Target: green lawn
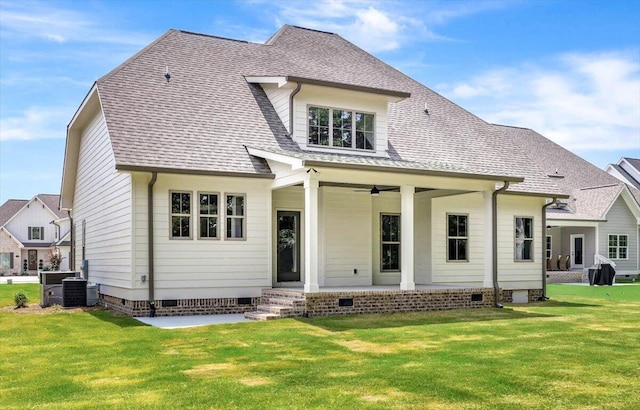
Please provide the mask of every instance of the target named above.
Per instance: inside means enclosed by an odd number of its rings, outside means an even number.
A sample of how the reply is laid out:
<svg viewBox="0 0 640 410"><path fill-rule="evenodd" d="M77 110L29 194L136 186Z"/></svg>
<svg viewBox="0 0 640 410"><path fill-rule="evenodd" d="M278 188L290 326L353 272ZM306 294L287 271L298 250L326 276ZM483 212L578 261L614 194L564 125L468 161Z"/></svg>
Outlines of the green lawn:
<svg viewBox="0 0 640 410"><path fill-rule="evenodd" d="M141 325L134 319L113 316L103 311L41 315L0 310L0 409L148 408L251 408L260 409L291 408L568 409L640 409L640 285L605 287L549 285L550 302L505 308L407 314L373 315L221 325L188 329L163 330ZM38 285L0 285L0 305L12 305L14 292L23 289L35 303L38 296Z"/></svg>

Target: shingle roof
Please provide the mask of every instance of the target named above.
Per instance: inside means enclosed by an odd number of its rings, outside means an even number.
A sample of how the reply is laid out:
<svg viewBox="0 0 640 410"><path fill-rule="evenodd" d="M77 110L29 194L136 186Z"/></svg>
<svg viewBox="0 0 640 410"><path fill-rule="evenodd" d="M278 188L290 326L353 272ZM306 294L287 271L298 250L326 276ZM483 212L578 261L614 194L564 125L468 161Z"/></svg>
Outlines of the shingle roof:
<svg viewBox="0 0 640 410"><path fill-rule="evenodd" d="M26 205L30 202L30 200L16 199L8 199L0 208L0 226L3 226ZM60 196L53 194L39 194L35 195L60 218L64 218L68 215L64 212L59 210L58 207Z"/></svg>
<svg viewBox="0 0 640 410"><path fill-rule="evenodd" d="M55 213L58 218L65 218L68 216L66 212L59 210L60 195L54 194L38 194L37 197L41 200Z"/></svg>
<svg viewBox="0 0 640 410"><path fill-rule="evenodd" d="M506 135L518 149L527 154L528 160L544 170L549 175L555 175L552 179L564 192L571 192L571 196L567 202L570 212L552 208L548 208L548 217L554 219L600 220L606 217L604 213L618 196L626 184L599 168L536 132L530 129L499 125L495 126L504 130ZM633 196L638 200L640 193L634 188L627 185Z"/></svg>
<svg viewBox="0 0 640 410"><path fill-rule="evenodd" d="M243 76L289 76L412 94L410 98L389 105L388 128L390 159L399 163L444 164L453 169L465 169L477 174L525 177L525 182L511 186L511 191L557 194L569 193L556 186L538 165L529 161L525 152L513 146L502 129L489 124L335 34L285 25L264 45L174 30L168 32L117 68L97 81L97 87L105 116L117 166L122 169L156 168L204 172L230 172L252 174L271 173L266 161L248 154L244 146L298 153L302 152L292 139L260 86L247 83ZM167 66L171 76L168 82L164 76ZM429 108L428 116L424 111L425 102ZM361 160L353 156L353 164Z"/></svg>
<svg viewBox="0 0 640 410"><path fill-rule="evenodd" d="M0 206L0 226L4 226L9 219L10 219L21 209L30 201L28 200L9 199L5 203Z"/></svg>

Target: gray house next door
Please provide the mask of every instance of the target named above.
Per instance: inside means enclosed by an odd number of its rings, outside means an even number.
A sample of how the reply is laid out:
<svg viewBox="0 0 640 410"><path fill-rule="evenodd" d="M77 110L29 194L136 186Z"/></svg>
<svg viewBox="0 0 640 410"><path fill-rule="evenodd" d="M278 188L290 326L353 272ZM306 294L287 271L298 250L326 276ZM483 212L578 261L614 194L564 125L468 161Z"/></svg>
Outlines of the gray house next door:
<svg viewBox="0 0 640 410"><path fill-rule="evenodd" d="M300 271L300 211L277 211L277 282L292 282L301 280Z"/></svg>

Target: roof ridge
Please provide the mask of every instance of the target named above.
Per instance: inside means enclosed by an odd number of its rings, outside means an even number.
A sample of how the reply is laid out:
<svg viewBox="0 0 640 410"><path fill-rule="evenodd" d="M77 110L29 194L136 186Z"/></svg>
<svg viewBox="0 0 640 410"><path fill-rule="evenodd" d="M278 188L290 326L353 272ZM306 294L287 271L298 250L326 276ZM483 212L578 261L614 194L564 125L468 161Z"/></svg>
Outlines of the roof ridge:
<svg viewBox="0 0 640 410"><path fill-rule="evenodd" d="M489 124L494 126L511 128L518 129L527 130L535 132L533 129L527 127L523 127L510 125L493 123L489 123Z"/></svg>
<svg viewBox="0 0 640 410"><path fill-rule="evenodd" d="M291 25L289 26L294 28L311 31L325 34L336 35L336 33L315 29L304 27L295 25Z"/></svg>
<svg viewBox="0 0 640 410"><path fill-rule="evenodd" d="M231 41L243 43L247 44L251 43L249 41L220 36L203 33L196 32L185 30L178 29L177 31L181 33L199 36L214 38L218 39Z"/></svg>
<svg viewBox="0 0 640 410"><path fill-rule="evenodd" d="M615 183L597 186L590 187L578 188L578 190L582 191L595 189L606 188L610 187L619 186L625 183L621 182L619 183Z"/></svg>

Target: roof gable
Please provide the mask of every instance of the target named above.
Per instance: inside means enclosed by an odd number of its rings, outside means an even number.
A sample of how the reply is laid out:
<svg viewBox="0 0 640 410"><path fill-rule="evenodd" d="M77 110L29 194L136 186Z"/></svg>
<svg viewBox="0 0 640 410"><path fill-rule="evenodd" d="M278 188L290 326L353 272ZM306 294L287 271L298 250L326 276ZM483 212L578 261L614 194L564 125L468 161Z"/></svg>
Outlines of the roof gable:
<svg viewBox="0 0 640 410"><path fill-rule="evenodd" d="M266 77L284 77L394 93L408 98L388 105L388 153L391 160L409 163L441 163L479 175L499 175L525 181L510 186L510 191L560 196L567 192L555 184L536 163L531 163L526 154L505 137L505 131L486 122L337 35L330 33L284 25L266 44L259 44L175 30L169 31L96 82L97 92L110 137L117 170L148 170L193 173L231 173L249 176L266 176L271 172L265 159L248 154L246 146L298 153L302 151L291 138L261 86L247 82L245 76ZM65 155L65 176L68 158L71 152Z"/></svg>

